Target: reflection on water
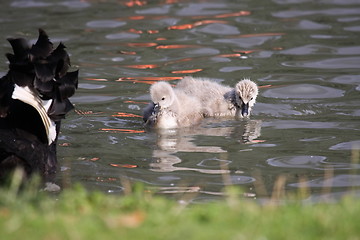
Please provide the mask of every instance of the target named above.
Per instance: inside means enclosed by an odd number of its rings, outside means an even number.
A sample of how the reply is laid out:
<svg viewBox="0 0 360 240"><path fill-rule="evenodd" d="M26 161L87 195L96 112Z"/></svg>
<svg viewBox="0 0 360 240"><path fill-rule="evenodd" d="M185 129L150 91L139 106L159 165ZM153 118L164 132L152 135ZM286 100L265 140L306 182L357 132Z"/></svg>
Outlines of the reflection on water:
<svg viewBox="0 0 360 240"><path fill-rule="evenodd" d="M194 142L194 137L199 135L204 136L218 136L226 137L232 135L240 144L248 144L255 143L255 140L260 136L261 126L261 121L257 120L249 120L236 127L212 127L202 128L204 127L181 129L165 130L157 130L158 137L157 144L158 148L153 151L154 162L150 163L150 170L160 172L187 171L196 171L209 174L229 174L230 172L227 166L233 161L227 160L227 151L217 146L196 146ZM182 162L184 162L175 154L179 152L193 152L218 153L219 157L214 157L210 159L205 159L198 163L196 168L173 166ZM207 167L205 168L198 168L200 167ZM237 173L241 173L238 170Z"/></svg>
<svg viewBox="0 0 360 240"><path fill-rule="evenodd" d="M65 187L79 181L89 188L111 193L120 193L127 190L126 182L143 182L169 194L189 192L193 201L208 201L222 195L223 186L230 184L241 185L250 197L269 197L279 176L286 178L285 191L297 191L304 182L310 187L311 199L319 199L323 196L339 196L351 189L359 190L359 161L358 157L360 121L359 94L360 89L359 60L360 2L355 0L309 1L305 0L242 1L186 0L156 0L152 1L114 0L55 1L49 0L2 0L0 11L0 56L11 50L5 38L20 37L36 40L36 28L44 28L51 36L55 44L61 41L67 46L74 66L80 69L80 87L72 100L78 110L63 121L58 151L60 165L59 184ZM210 119L197 127L175 131L144 131L140 110L149 102L148 87L158 81L168 81L173 84L186 75L211 78L230 86L243 78L250 78L260 86L260 92L250 120L222 119ZM8 64L3 56L0 71L4 75ZM265 191L255 191L260 184Z"/></svg>
<svg viewBox="0 0 360 240"><path fill-rule="evenodd" d="M210 125L220 123L213 120L213 123L208 123L206 127L195 127L183 129L175 129L171 130L165 129L156 129L157 141L157 146L153 151L152 155L153 159L149 165L151 171L165 173L181 171L191 171L206 174L210 174L220 176L220 180L211 183L217 185L239 185L250 184L256 180L253 177L244 175L243 171L229 168L233 161L229 159L228 151L218 146L197 146L195 143L195 138L200 136L213 137L231 137L236 140L239 144L256 144L261 131L261 120L249 120L240 122L239 125L232 127L214 127ZM217 190L208 191L206 187L200 186L195 182L185 182L182 184L189 184L193 186L187 187L181 185L170 187L163 187L159 188L160 193L185 193L194 192L201 194L220 196L224 195L221 189ZM210 153L212 157L203 159L196 163L194 167L186 167L188 159L181 159L181 152L196 153ZM254 196L250 194L247 196Z"/></svg>

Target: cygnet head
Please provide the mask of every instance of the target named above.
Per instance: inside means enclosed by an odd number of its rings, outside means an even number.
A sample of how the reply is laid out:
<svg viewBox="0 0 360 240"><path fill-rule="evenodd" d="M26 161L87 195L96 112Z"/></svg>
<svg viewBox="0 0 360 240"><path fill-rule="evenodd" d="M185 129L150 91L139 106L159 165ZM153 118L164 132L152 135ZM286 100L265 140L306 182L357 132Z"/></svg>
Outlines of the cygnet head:
<svg viewBox="0 0 360 240"><path fill-rule="evenodd" d="M159 107L160 108L167 108L171 106L174 102L176 97L173 89L169 83L165 82L160 82L153 84L150 88L150 92L151 98L155 105Z"/></svg>
<svg viewBox="0 0 360 240"><path fill-rule="evenodd" d="M241 115L244 117L250 115L251 109L254 105L256 101L256 98L258 94L258 88L256 84L250 80L249 79L245 79L240 81L235 85L235 97L236 103L241 109Z"/></svg>

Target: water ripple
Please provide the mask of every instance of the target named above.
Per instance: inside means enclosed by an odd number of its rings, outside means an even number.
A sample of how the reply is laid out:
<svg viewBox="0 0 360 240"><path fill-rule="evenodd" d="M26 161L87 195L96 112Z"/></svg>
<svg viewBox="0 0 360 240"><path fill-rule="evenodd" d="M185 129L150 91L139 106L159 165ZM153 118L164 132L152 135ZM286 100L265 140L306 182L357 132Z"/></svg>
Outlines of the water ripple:
<svg viewBox="0 0 360 240"><path fill-rule="evenodd" d="M360 8L332 8L332 9L312 10L289 10L276 12L272 14L274 17L285 18L293 18L305 16L314 15L324 15L331 16L336 15L334 16L341 15L345 15L343 16L350 15L358 15L360 11Z"/></svg>
<svg viewBox="0 0 360 240"><path fill-rule="evenodd" d="M229 178L230 181L228 183L224 182L213 182L209 184L214 185L218 185L239 184L247 184L255 182L256 180L255 178L247 176L234 175L230 175Z"/></svg>
<svg viewBox="0 0 360 240"><path fill-rule="evenodd" d="M344 30L355 32L360 32L360 26L353 26L349 27L345 27Z"/></svg>
<svg viewBox="0 0 360 240"><path fill-rule="evenodd" d="M360 140L356 140L358 141L353 141L340 143L330 147L329 149L332 150L345 150L360 149Z"/></svg>
<svg viewBox="0 0 360 240"><path fill-rule="evenodd" d="M279 116L294 115L301 115L303 114L299 111L293 110L291 105L287 104L273 104L261 103L257 103L255 108L254 109L254 114L256 115L260 113L262 113L267 115L279 117Z"/></svg>
<svg viewBox="0 0 360 240"><path fill-rule="evenodd" d="M53 4L40 1L22 0L18 1L15 1L11 3L11 5L12 7L25 8L40 7L44 7L53 5Z"/></svg>
<svg viewBox="0 0 360 240"><path fill-rule="evenodd" d="M277 40L281 38L281 36L255 36L253 37L240 38L230 39L221 39L221 38L214 40L215 43L219 43L232 45L243 48L249 48L262 45L268 41L273 40Z"/></svg>
<svg viewBox="0 0 360 240"><path fill-rule="evenodd" d="M295 120L274 120L276 121L266 122L263 123L263 127L273 127L276 129L294 129L298 128L309 129L323 129L330 128L328 129L336 128L340 128L340 124L335 122L314 122Z"/></svg>
<svg viewBox="0 0 360 240"><path fill-rule="evenodd" d="M113 20L96 20L85 23L87 24L85 25L89 27L100 28L115 28L120 27L126 25L126 22L117 21Z"/></svg>
<svg viewBox="0 0 360 240"><path fill-rule="evenodd" d="M306 156L293 156L279 157L268 159L267 162L269 165L277 167L281 167L300 168L308 168L313 169L318 168L324 164L324 163L327 158L324 156L308 156L304 155Z"/></svg>
<svg viewBox="0 0 360 240"><path fill-rule="evenodd" d="M334 98L343 97L345 92L341 90L333 88L310 84L299 84L295 85L270 89L263 92L262 95L269 98L286 98L284 99L293 98L307 99L322 98Z"/></svg>
<svg viewBox="0 0 360 240"><path fill-rule="evenodd" d="M360 54L360 46L342 47L332 47L323 45L309 44L310 45L306 45L288 49L286 50L280 51L281 54L296 55L313 55L324 54L331 55L335 54L340 55L355 55Z"/></svg>
<svg viewBox="0 0 360 240"><path fill-rule="evenodd" d="M112 39L110 40L119 39L135 39L140 37L140 34L131 33L121 32L123 33L119 33L109 34L104 37L107 39Z"/></svg>
<svg viewBox="0 0 360 240"><path fill-rule="evenodd" d="M246 66L241 67L243 66L230 66L228 67L224 67L219 69L220 72L233 72L252 69L254 68Z"/></svg>
<svg viewBox="0 0 360 240"><path fill-rule="evenodd" d="M341 22L354 22L360 20L360 17L345 17L343 18L338 18L338 21Z"/></svg>
<svg viewBox="0 0 360 240"><path fill-rule="evenodd" d="M282 64L283 66L292 67L312 68L319 69L347 69L351 68L358 69L359 67L360 57L348 57L344 58L335 58L319 60L307 61L293 61L283 62Z"/></svg>
<svg viewBox="0 0 360 240"><path fill-rule="evenodd" d="M195 3L193 4L187 4L182 8L176 12L176 15L181 16L191 16L208 15L212 15L225 13L228 11L224 10L220 10L228 7L227 6L226 4L218 3Z"/></svg>
<svg viewBox="0 0 360 240"><path fill-rule="evenodd" d="M331 79L331 82L344 84L359 85L360 85L360 75L351 75L347 74L349 75L339 75Z"/></svg>
<svg viewBox="0 0 360 240"><path fill-rule="evenodd" d="M267 160L267 163L271 166L285 168L299 168L308 169L327 170L325 169L343 170L360 169L360 164L343 163L337 162L326 162L327 158L328 157L322 156L312 156L305 155L301 156L292 156L278 157L272 158Z"/></svg>
<svg viewBox="0 0 360 240"><path fill-rule="evenodd" d="M91 6L90 3L89 3L85 1L61 1L63 2L59 3L60 5L65 6L72 9L80 9L87 8Z"/></svg>
<svg viewBox="0 0 360 240"><path fill-rule="evenodd" d="M295 28L307 30L314 30L327 29L331 29L331 25L326 24L322 24L318 23L308 20L301 20Z"/></svg>
<svg viewBox="0 0 360 240"><path fill-rule="evenodd" d="M201 162L197 164L197 166L204 167L213 168L211 167L216 167L218 168L219 166L223 167L228 165L232 162L231 161L218 159L216 158L213 158L209 159L205 159L201 161Z"/></svg>
<svg viewBox="0 0 360 240"><path fill-rule="evenodd" d="M149 8L141 10L137 10L136 13L139 14L168 14L170 9L170 5L163 5L163 6L151 8Z"/></svg>
<svg viewBox="0 0 360 240"><path fill-rule="evenodd" d="M299 141L306 142L317 142L317 141L321 142L337 138L334 136L328 136L326 137L321 137L307 138L299 139Z"/></svg>
<svg viewBox="0 0 360 240"><path fill-rule="evenodd" d="M97 89L101 89L106 87L106 85L90 84L84 83L80 83L79 86L79 88L86 89L93 89L91 90Z"/></svg>
<svg viewBox="0 0 360 240"><path fill-rule="evenodd" d="M223 35L240 34L240 33L239 29L235 26L227 25L228 24L213 23L215 24L210 24L199 29L196 31L210 34Z"/></svg>

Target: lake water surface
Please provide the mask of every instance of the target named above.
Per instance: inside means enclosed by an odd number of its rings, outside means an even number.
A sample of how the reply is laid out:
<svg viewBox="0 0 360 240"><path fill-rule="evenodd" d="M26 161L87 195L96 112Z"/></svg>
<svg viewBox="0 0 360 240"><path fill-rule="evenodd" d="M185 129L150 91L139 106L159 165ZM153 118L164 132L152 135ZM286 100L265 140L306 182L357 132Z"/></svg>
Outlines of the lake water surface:
<svg viewBox="0 0 360 240"><path fill-rule="evenodd" d="M11 50L6 37L23 37L36 41L38 28L45 29L54 43L64 42L71 57L72 65L80 70L79 88L72 100L77 110L69 115L63 122L58 151L60 171L56 182L64 187L80 182L90 189L115 194L127 191L129 183L142 182L166 195L182 198L184 193L193 193L185 199L196 202L213 200L222 197L224 185L242 186L248 198L266 198L271 196L274 188L283 186L276 181L283 179L286 192L297 192L300 187L308 186L312 199L338 197L350 190L358 190L360 186L360 165L358 156L360 145L360 2L356 0L255 0L234 1L186 0L124 0L112 1L102 0L74 1L2 0L0 11L0 56ZM149 101L149 84L162 80L175 84L180 78L188 75L211 78L231 86L244 77L252 78L260 87L260 93L251 118L247 120L225 119L206 119L202 125L187 129L164 131L148 131L143 128L141 111ZM6 57L2 57L0 70L2 76L7 70Z"/></svg>

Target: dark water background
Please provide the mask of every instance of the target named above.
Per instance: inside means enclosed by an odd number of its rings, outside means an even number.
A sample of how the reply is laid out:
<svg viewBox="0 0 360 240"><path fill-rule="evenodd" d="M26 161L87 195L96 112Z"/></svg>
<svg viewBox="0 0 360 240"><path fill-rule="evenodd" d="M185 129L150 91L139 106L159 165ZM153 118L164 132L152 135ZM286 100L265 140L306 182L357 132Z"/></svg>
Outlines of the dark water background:
<svg viewBox="0 0 360 240"><path fill-rule="evenodd" d="M203 0L191 1L173 0L143 1L139 0L55 1L2 0L0 4L0 56L11 50L6 37L23 37L36 41L38 28L44 28L55 45L61 41L67 46L74 68L80 68L80 86L73 100L78 111L69 115L63 123L58 152L61 170L56 181L64 187L80 182L90 189L115 194L125 192L128 183L143 182L165 194L178 196L186 192L194 192L189 199L196 202L220 198L225 184L242 186L248 197L258 198L269 197L279 176L286 180L284 187L287 192L295 192L303 185L308 185L312 200L321 197L337 197L350 190L358 190L360 186L360 164L358 160L360 118L360 0L273 0L215 1ZM260 93L250 120L220 119L207 119L201 126L175 131L144 131L140 111L149 101L148 88L154 81L165 80L173 84L186 75L212 78L231 86L244 77L249 77L260 86ZM6 57L1 57L1 76L7 71Z"/></svg>

